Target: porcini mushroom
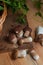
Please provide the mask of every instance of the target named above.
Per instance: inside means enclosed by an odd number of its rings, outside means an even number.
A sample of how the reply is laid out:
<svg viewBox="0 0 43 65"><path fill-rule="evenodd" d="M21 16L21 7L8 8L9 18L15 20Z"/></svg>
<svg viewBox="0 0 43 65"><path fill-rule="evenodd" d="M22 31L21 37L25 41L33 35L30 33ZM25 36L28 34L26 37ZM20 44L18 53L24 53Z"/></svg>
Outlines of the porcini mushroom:
<svg viewBox="0 0 43 65"><path fill-rule="evenodd" d="M23 36L23 30L22 26L18 25L14 28L14 33L16 34L18 38L22 38Z"/></svg>
<svg viewBox="0 0 43 65"><path fill-rule="evenodd" d="M39 56L34 49L30 52L30 56L31 55L33 59L37 61L40 57Z"/></svg>
<svg viewBox="0 0 43 65"><path fill-rule="evenodd" d="M27 53L26 50L21 50L23 49L19 50L21 49L17 49L13 51L12 55L13 59L19 58L23 58L26 57Z"/></svg>
<svg viewBox="0 0 43 65"><path fill-rule="evenodd" d="M43 27L41 26L39 26L36 30L36 39L39 43L40 41L40 43L43 47Z"/></svg>
<svg viewBox="0 0 43 65"><path fill-rule="evenodd" d="M23 38L19 40L19 44L21 45L29 42L29 43L33 41L32 37L27 37L29 38Z"/></svg>
<svg viewBox="0 0 43 65"><path fill-rule="evenodd" d="M24 37L27 37L31 35L32 29L30 27L26 26L24 29Z"/></svg>
<svg viewBox="0 0 43 65"><path fill-rule="evenodd" d="M9 38L10 42L16 44L17 42L17 38L15 34L14 33L10 33L12 34L9 34Z"/></svg>

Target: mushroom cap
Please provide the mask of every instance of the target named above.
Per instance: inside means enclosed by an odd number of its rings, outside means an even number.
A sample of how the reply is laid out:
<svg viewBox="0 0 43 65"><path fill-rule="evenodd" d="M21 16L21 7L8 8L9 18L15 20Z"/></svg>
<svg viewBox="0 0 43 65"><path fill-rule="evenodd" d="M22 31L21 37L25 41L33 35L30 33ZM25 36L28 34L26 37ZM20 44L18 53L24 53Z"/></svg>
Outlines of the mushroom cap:
<svg viewBox="0 0 43 65"><path fill-rule="evenodd" d="M10 33L12 34L9 34L9 40L11 40L17 37L16 36L14 33Z"/></svg>
<svg viewBox="0 0 43 65"><path fill-rule="evenodd" d="M23 30L25 31L23 32L28 31L32 32L32 29L30 27L26 26Z"/></svg>
<svg viewBox="0 0 43 65"><path fill-rule="evenodd" d="M14 32L17 33L19 33L22 29L23 31L23 27L21 25L17 25L14 29Z"/></svg>

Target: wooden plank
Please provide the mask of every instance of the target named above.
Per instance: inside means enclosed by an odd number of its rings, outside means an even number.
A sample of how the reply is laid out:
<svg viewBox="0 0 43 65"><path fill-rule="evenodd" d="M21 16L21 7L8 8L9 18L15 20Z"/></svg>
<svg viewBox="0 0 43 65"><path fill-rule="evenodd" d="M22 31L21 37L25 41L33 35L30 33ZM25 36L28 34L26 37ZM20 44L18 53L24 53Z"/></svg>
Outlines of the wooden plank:
<svg viewBox="0 0 43 65"><path fill-rule="evenodd" d="M36 65L37 63L33 60L32 59L29 54L28 56L27 54L27 57L23 58L19 58L15 60L10 59L10 58L9 56L9 60L12 64L17 65ZM9 54L10 56L10 53Z"/></svg>
<svg viewBox="0 0 43 65"><path fill-rule="evenodd" d="M34 47L37 53L39 54L40 57L40 60L38 60L37 62L32 59L29 54L26 58L23 58L23 59L12 60L10 56L9 53L5 53L5 54L0 54L0 63L1 65L43 65L43 47L42 46L40 46L40 44L38 43L36 44L35 42ZM35 11L36 11L36 9L35 10L31 3L30 0L27 1L28 3L27 4L29 7L30 8L30 11L28 12L28 14L27 14L27 19L28 19L29 26L32 28L33 31L32 31L32 36L34 38L35 35L35 32L34 31L35 31L35 28L40 25L43 26L43 22L42 21L43 21L43 19L38 16L35 16ZM9 28L11 28L11 25L12 25L12 20L14 22L14 20L13 19L14 17L12 16L12 14L9 15L7 18L6 22L4 23L4 27L3 28L4 31L2 31L2 34L4 34L4 35L2 35L2 38L3 36L8 33ZM10 24L8 25L8 24ZM5 31L5 32L4 32ZM7 32L6 31L7 31ZM4 43L3 43L4 44Z"/></svg>
<svg viewBox="0 0 43 65"><path fill-rule="evenodd" d="M39 17L40 16L35 16L35 12L37 12L37 11L33 6L32 2L29 0L30 1L27 0L29 8L30 8L30 10L27 15L28 23L30 27L31 27L33 31L32 34L33 40L35 37L35 29L39 26L43 26L43 18ZM37 65L43 65L43 48L39 43L35 43L34 48L39 55L40 57L40 59L36 61ZM42 12L42 14L43 14L43 13Z"/></svg>
<svg viewBox="0 0 43 65"><path fill-rule="evenodd" d="M9 61L8 57L8 53L2 53L4 54L0 54L0 65L11 65L11 63Z"/></svg>

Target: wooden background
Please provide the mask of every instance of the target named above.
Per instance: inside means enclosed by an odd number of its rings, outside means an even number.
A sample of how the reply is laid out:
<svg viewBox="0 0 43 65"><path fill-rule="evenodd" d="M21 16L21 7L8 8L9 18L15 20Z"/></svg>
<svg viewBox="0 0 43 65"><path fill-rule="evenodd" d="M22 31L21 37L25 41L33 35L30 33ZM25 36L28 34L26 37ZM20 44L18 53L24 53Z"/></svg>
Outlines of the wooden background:
<svg viewBox="0 0 43 65"><path fill-rule="evenodd" d="M30 55L26 55L28 56L25 58L14 60L11 59L10 54L11 53L1 53L0 56L0 65L43 65L43 48L39 43L35 43L34 46L34 47L36 51L39 55L40 56L40 60L37 61L37 62L32 59ZM32 30L32 35L33 39L35 36L35 32L34 32L36 27L40 26L39 25L43 26L43 19L41 17L37 16L35 16L35 12L37 11L33 6L30 0L27 1L27 5L28 5L30 9L28 13L27 14L27 18L29 26L31 27L33 31ZM12 14L8 12L9 13L8 17L7 17L3 27L2 36L0 37L3 37L6 33L7 35L7 33L9 29L10 27L11 29L11 26L14 22L14 18L16 17L12 16ZM42 12L43 15L43 9L41 10ZM3 42L2 40L3 44L5 43ZM42 6L42 8L43 8L43 7ZM0 43L1 43L1 42L0 41Z"/></svg>

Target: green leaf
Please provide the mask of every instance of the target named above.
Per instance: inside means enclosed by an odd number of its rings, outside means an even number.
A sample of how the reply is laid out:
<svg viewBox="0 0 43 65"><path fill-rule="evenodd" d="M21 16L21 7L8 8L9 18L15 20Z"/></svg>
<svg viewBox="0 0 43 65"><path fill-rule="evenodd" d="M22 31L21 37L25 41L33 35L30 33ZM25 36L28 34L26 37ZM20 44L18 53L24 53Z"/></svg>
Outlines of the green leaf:
<svg viewBox="0 0 43 65"><path fill-rule="evenodd" d="M43 5L43 2L40 4Z"/></svg>
<svg viewBox="0 0 43 65"><path fill-rule="evenodd" d="M40 16L41 18L42 16L41 12L37 12L36 15Z"/></svg>
<svg viewBox="0 0 43 65"><path fill-rule="evenodd" d="M11 5L11 1L9 0L0 0L1 1L5 3L7 5Z"/></svg>
<svg viewBox="0 0 43 65"><path fill-rule="evenodd" d="M23 6L24 9L28 11L29 9L25 3Z"/></svg>
<svg viewBox="0 0 43 65"><path fill-rule="evenodd" d="M36 0L35 2L35 6L39 11L41 8L41 0Z"/></svg>
<svg viewBox="0 0 43 65"><path fill-rule="evenodd" d="M23 6L23 13L26 14L27 12L28 10L29 12L29 9L25 3Z"/></svg>
<svg viewBox="0 0 43 65"><path fill-rule="evenodd" d="M20 15L19 15L16 21L18 23L22 24L26 24L26 20L24 15L22 14Z"/></svg>
<svg viewBox="0 0 43 65"><path fill-rule="evenodd" d="M28 8L26 4L26 0L0 0L3 1L8 7L9 9L10 7L13 12L14 13L18 11L21 11L22 9L23 14L26 14L29 9Z"/></svg>
<svg viewBox="0 0 43 65"><path fill-rule="evenodd" d="M2 11L4 9L1 5L0 7L0 11Z"/></svg>
<svg viewBox="0 0 43 65"><path fill-rule="evenodd" d="M33 3L35 0L32 0Z"/></svg>

